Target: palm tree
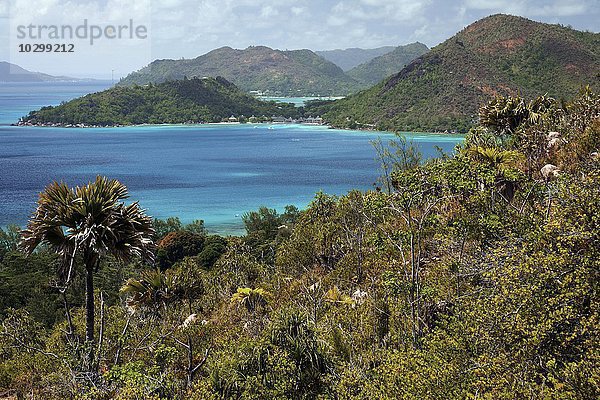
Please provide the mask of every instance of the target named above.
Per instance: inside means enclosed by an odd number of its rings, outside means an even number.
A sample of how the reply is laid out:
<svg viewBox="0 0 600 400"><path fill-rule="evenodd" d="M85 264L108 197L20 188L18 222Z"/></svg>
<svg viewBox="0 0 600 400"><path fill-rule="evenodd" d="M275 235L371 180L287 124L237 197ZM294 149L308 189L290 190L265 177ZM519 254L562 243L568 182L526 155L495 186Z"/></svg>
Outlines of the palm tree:
<svg viewBox="0 0 600 400"><path fill-rule="evenodd" d="M66 289L70 283L76 258L81 257L85 268L86 286L86 343L89 349L88 358L88 367L91 372L94 364L94 322L95 316L93 274L99 269L101 257L109 254L121 261L126 262L137 257L152 263L154 250L152 219L146 215L136 202L126 205L121 201L129 197L127 188L118 181L98 176L95 181L80 187L70 188L64 183L52 182L39 196L36 210L30 219L27 228L22 233L21 248L28 254L32 253L40 244L44 244L61 256L62 262L58 274Z"/></svg>
<svg viewBox="0 0 600 400"><path fill-rule="evenodd" d="M468 156L469 156L479 163L485 164L499 171L504 171L517 166L520 161L524 158L522 154L514 150L505 150L494 147L472 146L466 150Z"/></svg>
<svg viewBox="0 0 600 400"><path fill-rule="evenodd" d="M510 202L513 198L516 189L515 182L510 178L508 172L512 169L517 167L524 157L521 153L515 150L505 150L494 147L473 146L466 149L466 154L478 164L485 165L491 168L495 171L494 184L504 198ZM493 206L495 197L493 190L491 200ZM484 188L486 183L480 182Z"/></svg>
<svg viewBox="0 0 600 400"><path fill-rule="evenodd" d="M245 307L249 312L253 312L255 310L259 307L265 307L268 303L272 296L270 292L261 288L257 288L253 289L248 287L244 288L239 287L233 295L231 299L231 303L236 303L241 306Z"/></svg>
<svg viewBox="0 0 600 400"><path fill-rule="evenodd" d="M120 289L120 293L127 295L127 305L133 308L144 308L156 311L162 306L165 306L174 296L174 282L172 277L160 271L160 269L152 270L142 271L140 279L129 278L126 282Z"/></svg>
<svg viewBox="0 0 600 400"><path fill-rule="evenodd" d="M480 125L493 129L496 133L513 135L521 124L525 122L536 123L548 118L552 111L556 106L556 101L552 98L544 95L536 98L528 103L522 98L518 96L514 97L508 97L498 96L487 104L481 107L479 111Z"/></svg>

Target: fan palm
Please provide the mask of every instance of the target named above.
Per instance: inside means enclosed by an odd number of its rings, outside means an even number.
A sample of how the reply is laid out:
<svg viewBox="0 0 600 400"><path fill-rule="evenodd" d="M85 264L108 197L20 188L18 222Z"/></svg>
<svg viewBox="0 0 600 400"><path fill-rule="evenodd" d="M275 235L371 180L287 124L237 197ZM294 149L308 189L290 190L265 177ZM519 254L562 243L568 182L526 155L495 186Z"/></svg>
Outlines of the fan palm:
<svg viewBox="0 0 600 400"><path fill-rule="evenodd" d="M231 298L231 302L243 306L250 312L252 312L259 307L262 307L266 306L271 298L271 293L268 291L261 288L256 288L254 289L245 287L247 288L238 288Z"/></svg>
<svg viewBox="0 0 600 400"><path fill-rule="evenodd" d="M490 167L495 171L494 184L504 198L510 202L513 198L516 188L516 182L511 178L510 170L517 167L524 157L520 152L513 150L505 150L493 147L472 146L466 150L466 154L477 163L483 165ZM494 192L492 192L492 205L494 202ZM482 181L481 185L486 185Z"/></svg>
<svg viewBox="0 0 600 400"><path fill-rule="evenodd" d="M516 130L523 122L538 123L544 119L548 118L552 111L556 106L556 102L553 98L546 96L540 96L528 103L521 97L508 97L498 96L487 104L481 107L479 111L479 116L481 125L493 129L496 133L505 134L514 134Z"/></svg>
<svg viewBox="0 0 600 400"><path fill-rule="evenodd" d="M476 161L480 163L485 164L495 169L502 171L515 167L523 159L523 155L517 151L513 150L505 150L493 147L472 146L467 149L467 154Z"/></svg>
<svg viewBox="0 0 600 400"><path fill-rule="evenodd" d="M126 205L121 201L129 197L127 188L118 181L98 176L95 181L80 187L70 188L64 183L52 182L39 196L36 210L30 219L27 228L22 233L21 248L28 254L33 252L40 244L44 244L61 256L62 262L58 274L66 290L72 275L76 257L81 257L85 268L86 288L86 344L93 350L95 316L93 274L98 270L100 259L109 254L121 261L127 262L134 258L140 258L147 261L153 261L153 236L152 219L146 215L136 202ZM90 349L88 357L89 368L92 369L94 354Z"/></svg>
<svg viewBox="0 0 600 400"><path fill-rule="evenodd" d="M529 111L524 99L520 97L508 97L498 96L487 104L481 107L479 111L479 116L481 125L494 129L497 133L507 133L512 134L520 124L528 118Z"/></svg>
<svg viewBox="0 0 600 400"><path fill-rule="evenodd" d="M157 269L155 270L142 271L140 280L131 278L127 280L125 284L121 287L120 292L127 295L127 305L134 308L138 308L143 307L152 309L156 309L160 306L166 304L174 295L173 291L174 283L172 277Z"/></svg>

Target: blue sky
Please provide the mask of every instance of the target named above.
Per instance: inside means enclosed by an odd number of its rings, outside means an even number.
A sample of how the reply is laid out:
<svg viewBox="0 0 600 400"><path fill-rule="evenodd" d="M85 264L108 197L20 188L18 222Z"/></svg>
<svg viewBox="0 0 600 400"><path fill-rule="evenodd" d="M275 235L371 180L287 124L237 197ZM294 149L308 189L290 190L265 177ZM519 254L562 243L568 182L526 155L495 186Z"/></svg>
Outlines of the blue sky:
<svg viewBox="0 0 600 400"><path fill-rule="evenodd" d="M539 21L569 25L577 29L598 32L600 28L600 0L564 0L560 1L518 0L509 1L483 0L442 1L436 0L168 0L0 0L0 59L21 62L24 67L45 72L75 75L109 76L111 69L119 77L158 58L192 58L218 47L227 45L236 48L244 48L251 45L264 45L281 49L307 48L317 50L353 47L371 48L386 45L399 45L419 40L431 47L438 44L469 24L485 16L500 12L523 16ZM16 54L15 27L18 23L56 24L63 23L76 24L86 18L92 23L122 23L132 18L149 26L150 32L147 41L132 43L110 41L88 49L78 45L79 53L65 57L41 55L35 57Z"/></svg>

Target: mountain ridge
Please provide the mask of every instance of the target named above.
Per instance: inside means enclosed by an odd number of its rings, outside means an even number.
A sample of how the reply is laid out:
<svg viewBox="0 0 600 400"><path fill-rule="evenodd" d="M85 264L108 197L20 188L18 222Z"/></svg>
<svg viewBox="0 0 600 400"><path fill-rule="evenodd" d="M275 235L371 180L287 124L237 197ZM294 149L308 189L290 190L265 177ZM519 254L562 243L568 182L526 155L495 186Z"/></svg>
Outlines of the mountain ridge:
<svg viewBox="0 0 600 400"><path fill-rule="evenodd" d="M156 60L138 71L131 73L120 81L118 85L126 85L156 83L188 77L222 76L235 84L244 91L259 91L274 95L302 96L313 95L346 95L364 87L346 75L342 69L307 49L295 50L278 50L263 46L251 46L243 50L224 46L192 59L178 60Z"/></svg>
<svg viewBox="0 0 600 400"><path fill-rule="evenodd" d="M418 42L414 42L406 45L399 46L390 52L374 58L347 71L348 75L358 81L371 86L376 84L395 73L399 72L401 69L415 59L429 51L428 47L422 43Z"/></svg>
<svg viewBox="0 0 600 400"><path fill-rule="evenodd" d="M384 55L396 49L396 46L384 46L371 49L366 49L355 47L343 49L323 50L315 51L316 54L334 63L347 72L353 68L370 61L374 58Z"/></svg>
<svg viewBox="0 0 600 400"><path fill-rule="evenodd" d="M85 81L88 79L81 79L64 76L55 76L39 72L31 71L14 64L4 61L0 61L0 82L50 82L73 81Z"/></svg>
<svg viewBox="0 0 600 400"><path fill-rule="evenodd" d="M582 86L589 85L597 91L600 83L597 77L600 70L600 34L577 31L563 26L546 24L511 15L496 14L475 22L409 64L396 74L371 88L333 103L325 108L325 119L334 126L347 127L374 126L378 129L433 131L455 130L466 131L473 123L477 115L477 107L498 95L520 95L530 98L546 94L557 98L570 97L576 94Z"/></svg>

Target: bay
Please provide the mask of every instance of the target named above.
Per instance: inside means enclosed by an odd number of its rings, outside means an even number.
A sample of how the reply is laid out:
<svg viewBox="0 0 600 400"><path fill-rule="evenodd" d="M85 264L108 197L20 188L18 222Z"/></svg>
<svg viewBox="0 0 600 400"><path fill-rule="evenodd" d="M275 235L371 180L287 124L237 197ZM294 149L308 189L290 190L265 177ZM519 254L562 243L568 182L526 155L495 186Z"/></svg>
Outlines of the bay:
<svg viewBox="0 0 600 400"><path fill-rule="evenodd" d="M67 101L86 94L101 91L108 88L112 85L110 81L90 81L88 82L52 82L12 83L0 82L0 125L5 125L17 122L19 118L25 116L31 111L49 105L58 105L63 101Z"/></svg>
<svg viewBox="0 0 600 400"><path fill-rule="evenodd" d="M370 142L380 136L384 142L394 137L390 134L330 129L324 126L251 124L223 125L171 125L110 128L65 128L8 126L2 118L0 128L0 227L12 223L23 225L34 209L37 195L52 180L62 180L71 185L81 184L94 179L98 174L121 180L130 190L132 201L138 201L153 216L159 218L178 216L184 223L203 218L210 231L222 234L237 234L243 232L242 215L263 205L280 210L289 203L304 208L318 191L334 194L343 194L352 189L371 189L379 174L376 155ZM49 87L37 84L8 89L0 87L0 110L3 119L47 104L56 104L97 88L82 85ZM407 134L427 157L437 155L436 145L449 153L463 137L453 135ZM17 106L11 102L10 90L15 90L14 97L19 99ZM24 89L40 95L18 95Z"/></svg>

